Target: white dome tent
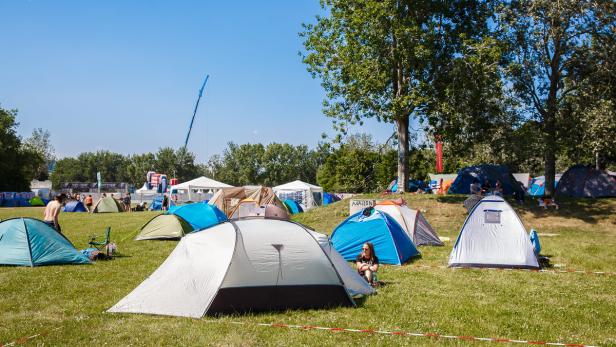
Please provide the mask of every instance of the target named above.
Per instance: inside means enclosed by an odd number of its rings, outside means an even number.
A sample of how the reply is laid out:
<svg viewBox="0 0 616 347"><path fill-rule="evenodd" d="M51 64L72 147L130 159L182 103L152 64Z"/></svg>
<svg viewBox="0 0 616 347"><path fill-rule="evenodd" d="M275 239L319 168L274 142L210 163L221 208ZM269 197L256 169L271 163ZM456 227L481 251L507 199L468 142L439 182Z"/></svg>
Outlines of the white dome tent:
<svg viewBox="0 0 616 347"><path fill-rule="evenodd" d="M223 223L211 228L206 232L190 234L184 237L163 264L148 278L111 308L108 312L142 313L200 318L204 316L228 313L253 312L297 308L317 308L355 305L346 289L342 278L328 255L319 245L312 233L299 224L286 221L256 218Z"/></svg>
<svg viewBox="0 0 616 347"><path fill-rule="evenodd" d="M282 201L289 199L293 200L300 204L304 211L323 204L323 188L315 185L304 182L300 180L296 180L279 186L273 187L273 191L278 197Z"/></svg>
<svg viewBox="0 0 616 347"><path fill-rule="evenodd" d="M539 265L527 232L519 217L510 205L501 197L494 195L490 195L478 202L467 217L452 251L449 260L449 267L482 267L538 269Z"/></svg>

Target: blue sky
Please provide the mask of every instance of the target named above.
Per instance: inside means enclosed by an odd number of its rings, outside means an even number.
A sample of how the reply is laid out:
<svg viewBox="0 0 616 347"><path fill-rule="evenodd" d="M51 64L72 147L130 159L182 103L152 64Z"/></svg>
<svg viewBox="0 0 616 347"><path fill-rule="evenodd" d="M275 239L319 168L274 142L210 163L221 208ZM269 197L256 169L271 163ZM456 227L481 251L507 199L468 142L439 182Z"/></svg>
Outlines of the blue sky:
<svg viewBox="0 0 616 347"><path fill-rule="evenodd" d="M198 162L206 162L212 154L221 154L228 142L255 143L285 142L315 147L324 132L334 136L330 120L321 113L323 93L318 80L312 80L298 54L303 46L299 34L302 22L315 22L314 16L321 12L318 0L268 1L24 1L0 0L0 102L4 108L18 108L19 135L26 137L37 127L49 129L58 157L72 156L85 151L109 150L125 154L152 152L163 146L179 147L183 143L199 88L206 73L210 77L192 132L189 149L196 153ZM369 122L353 131L371 133L376 141L383 142L393 133L393 125Z"/></svg>

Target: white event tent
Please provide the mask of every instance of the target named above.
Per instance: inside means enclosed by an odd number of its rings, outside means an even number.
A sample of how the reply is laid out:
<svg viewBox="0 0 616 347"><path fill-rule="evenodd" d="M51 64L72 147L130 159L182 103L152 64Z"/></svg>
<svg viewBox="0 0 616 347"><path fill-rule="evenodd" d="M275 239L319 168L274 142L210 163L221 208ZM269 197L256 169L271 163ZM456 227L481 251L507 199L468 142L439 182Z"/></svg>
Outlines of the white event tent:
<svg viewBox="0 0 616 347"><path fill-rule="evenodd" d="M176 201L198 201L205 200L209 198L218 191L223 188L233 187L233 186L214 180L204 176L202 176L186 182L171 186L171 193L173 197L172 199Z"/></svg>
<svg viewBox="0 0 616 347"><path fill-rule="evenodd" d="M300 204L303 210L307 210L313 207L322 205L323 199L323 188L318 186L307 183L300 180L296 180L279 186L273 187L273 191L278 197L282 201L289 199L293 200Z"/></svg>

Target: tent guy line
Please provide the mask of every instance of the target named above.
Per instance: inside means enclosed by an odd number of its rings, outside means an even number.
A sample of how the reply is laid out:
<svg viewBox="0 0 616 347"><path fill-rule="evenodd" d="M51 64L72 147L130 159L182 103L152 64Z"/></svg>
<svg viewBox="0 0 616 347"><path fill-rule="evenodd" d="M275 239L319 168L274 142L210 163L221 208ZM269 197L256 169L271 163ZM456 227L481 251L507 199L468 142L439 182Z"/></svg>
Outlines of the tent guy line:
<svg viewBox="0 0 616 347"><path fill-rule="evenodd" d="M376 334L396 336L417 337L427 337L439 339L445 339L471 341L478 341L522 344L535 345L564 346L575 347L596 347L591 345L554 342L535 341L500 338L491 338L470 336L454 335L444 335L436 333L424 333L397 331L392 331L368 329L356 329L305 325L281 324L275 323L249 323L234 321L229 322L213 320L207 320L206 323L227 323L235 325L267 327L307 330L321 330L335 332L344 332L359 333Z"/></svg>
<svg viewBox="0 0 616 347"><path fill-rule="evenodd" d="M500 271L524 271L531 272L554 273L572 273L594 275L612 276L616 276L616 272L608 271L601 271L579 270L575 269L553 270L546 270L542 269L538 270L532 269L501 268L468 267L453 267L450 269L457 270L477 270ZM440 265L417 265L408 267L409 268L414 270L425 269L448 269L448 266ZM398 270L406 269L406 267L400 267L395 269Z"/></svg>

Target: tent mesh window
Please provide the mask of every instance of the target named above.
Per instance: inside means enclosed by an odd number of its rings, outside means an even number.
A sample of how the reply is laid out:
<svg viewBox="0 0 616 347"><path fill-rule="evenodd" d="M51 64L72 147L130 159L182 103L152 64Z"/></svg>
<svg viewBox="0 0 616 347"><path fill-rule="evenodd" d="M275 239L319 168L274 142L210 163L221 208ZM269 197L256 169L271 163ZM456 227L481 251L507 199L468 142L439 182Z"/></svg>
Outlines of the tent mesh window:
<svg viewBox="0 0 616 347"><path fill-rule="evenodd" d="M503 211L497 210L484 210L484 219L485 223L501 224L501 212Z"/></svg>
<svg viewBox="0 0 616 347"><path fill-rule="evenodd" d="M289 199L294 201L298 203L299 204L305 204L305 192L301 191L299 192L282 192L278 195L279 199L283 201Z"/></svg>

